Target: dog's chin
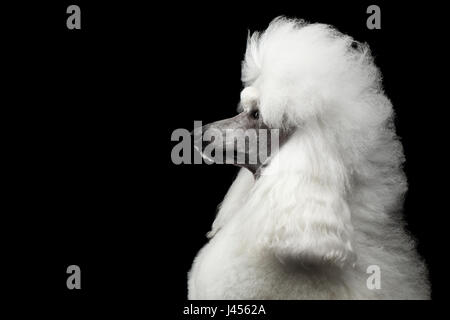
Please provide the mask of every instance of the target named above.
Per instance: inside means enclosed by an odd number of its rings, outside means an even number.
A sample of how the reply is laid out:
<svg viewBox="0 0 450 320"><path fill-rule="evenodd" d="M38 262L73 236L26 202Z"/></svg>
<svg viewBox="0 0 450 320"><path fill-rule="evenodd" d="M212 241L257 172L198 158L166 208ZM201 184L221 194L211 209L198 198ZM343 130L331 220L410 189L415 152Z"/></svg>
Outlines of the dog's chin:
<svg viewBox="0 0 450 320"><path fill-rule="evenodd" d="M216 162L214 158L207 155L202 151L204 150L201 150L198 146L194 145L194 148L201 156L206 162L211 164Z"/></svg>
<svg viewBox="0 0 450 320"><path fill-rule="evenodd" d="M263 164L258 162L254 163L245 162L241 163L236 155L234 155L231 157L227 157L225 152L221 150L216 150L215 155L205 153L203 148L203 151L197 146L194 145L194 149L199 153L206 163L211 164L224 164L231 165L246 169L250 171L256 178L260 176L263 169L267 166L266 162ZM219 151L224 156L218 161L216 154L219 154Z"/></svg>

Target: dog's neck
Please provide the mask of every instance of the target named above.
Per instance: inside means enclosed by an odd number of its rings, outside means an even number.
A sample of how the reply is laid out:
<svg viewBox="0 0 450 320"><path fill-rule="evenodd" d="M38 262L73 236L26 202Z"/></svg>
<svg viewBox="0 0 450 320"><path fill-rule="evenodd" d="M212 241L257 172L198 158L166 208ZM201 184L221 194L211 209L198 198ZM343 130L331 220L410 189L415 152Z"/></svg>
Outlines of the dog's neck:
<svg viewBox="0 0 450 320"><path fill-rule="evenodd" d="M256 169L255 171L249 170L252 172L256 182L256 180L261 176L262 172L270 163L271 157L269 157L266 161L257 168Z"/></svg>

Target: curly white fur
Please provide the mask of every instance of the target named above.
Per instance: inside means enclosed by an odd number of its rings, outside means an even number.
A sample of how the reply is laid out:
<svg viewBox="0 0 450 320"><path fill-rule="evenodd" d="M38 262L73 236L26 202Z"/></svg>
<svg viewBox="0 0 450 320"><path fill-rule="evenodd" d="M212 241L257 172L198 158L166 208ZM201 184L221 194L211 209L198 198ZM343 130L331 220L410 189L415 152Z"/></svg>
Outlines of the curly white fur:
<svg viewBox="0 0 450 320"><path fill-rule="evenodd" d="M402 147L395 133L392 105L382 90L380 73L374 64L368 47L326 25L320 24L307 24L301 21L276 18L263 34L254 33L249 39L242 69L242 79L245 86L241 101L255 100L265 123L274 128L295 128L295 132L274 157L261 176L256 181L249 171L242 169L225 197L210 233L211 240L199 253L189 274L189 299L429 299L429 288L426 269L415 250L414 242L404 230L401 215L402 201L408 186L401 166L404 159ZM367 288L367 267L375 264L381 269L381 289Z"/></svg>

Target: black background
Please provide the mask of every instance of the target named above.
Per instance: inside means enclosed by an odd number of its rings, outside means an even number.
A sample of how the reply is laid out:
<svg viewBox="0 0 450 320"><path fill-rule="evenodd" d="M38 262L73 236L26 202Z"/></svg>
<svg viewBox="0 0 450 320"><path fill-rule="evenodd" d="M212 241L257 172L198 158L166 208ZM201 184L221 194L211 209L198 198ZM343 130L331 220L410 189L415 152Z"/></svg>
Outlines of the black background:
<svg viewBox="0 0 450 320"><path fill-rule="evenodd" d="M264 4L259 2L194 4L166 3L162 5L119 2L56 1L44 3L21 4L3 14L13 17L6 27L5 63L9 69L5 91L9 98L5 126L5 144L12 148L7 154L11 162L6 171L13 176L4 196L13 203L7 211L8 222L3 225L12 234L5 243L13 255L3 263L14 271L9 278L20 295L28 294L49 299L73 308L109 301L156 301L174 314L180 314L186 298L187 273L198 250L204 245L218 205L237 172L238 168L216 165L173 165L169 154L176 142L171 142L171 132L178 127L193 130L193 120L208 122L232 116L235 112L241 88L240 69L248 31L263 30L274 17L281 15L330 24L358 40L369 44L384 77L384 87L395 108L397 132L402 139L407 160L405 168L409 183L404 213L410 232L418 239L418 249L429 267L434 299L445 299L444 268L441 259L445 241L439 228L445 215L445 191L440 182L446 174L445 142L446 138L444 84L441 77L445 52L441 44L443 22L438 4L420 5L400 3L395 7L383 2L325 3L297 2ZM66 267L72 264L80 265L82 272L82 291L66 289ZM66 29L66 7L77 3L81 8L82 30ZM366 9L371 3L381 6L381 30L368 30Z"/></svg>

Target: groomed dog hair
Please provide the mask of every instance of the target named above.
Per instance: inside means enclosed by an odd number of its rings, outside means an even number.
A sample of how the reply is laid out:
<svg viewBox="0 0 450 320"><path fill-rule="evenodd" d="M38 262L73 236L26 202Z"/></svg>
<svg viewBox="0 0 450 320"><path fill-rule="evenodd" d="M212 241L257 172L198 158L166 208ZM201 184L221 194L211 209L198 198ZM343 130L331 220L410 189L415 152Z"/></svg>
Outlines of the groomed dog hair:
<svg viewBox="0 0 450 320"><path fill-rule="evenodd" d="M258 179L245 169L241 170L222 203L209 236L222 246L239 244L239 252L245 252L250 262L273 256L283 265L294 265L309 271L328 266L339 269L331 276L343 282L341 287L332 285L327 289L315 289L313 277L302 277L301 293L293 287L272 288L273 294L270 298L353 298L420 299L430 297L426 269L415 250L414 242L404 229L401 210L407 183L402 168L404 158L402 146L395 133L392 104L382 90L381 75L375 64L368 47L324 24L312 24L280 17L274 20L265 32L250 35L242 67L242 80L245 87L240 103L256 103L263 120L269 127L292 131L290 138L272 158ZM370 291L366 285L366 268L371 265L379 266L382 273L382 289ZM196 259L190 278L203 277L199 265L214 253L214 241L210 241ZM200 279L190 279L190 298L209 298L202 293ZM268 292L254 284L247 296L241 292L233 297L262 298L257 292ZM220 288L210 288L211 296L220 297ZM217 259L217 264L227 265L234 262ZM267 281L267 286L279 286ZM305 283L311 283L305 290Z"/></svg>

